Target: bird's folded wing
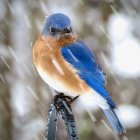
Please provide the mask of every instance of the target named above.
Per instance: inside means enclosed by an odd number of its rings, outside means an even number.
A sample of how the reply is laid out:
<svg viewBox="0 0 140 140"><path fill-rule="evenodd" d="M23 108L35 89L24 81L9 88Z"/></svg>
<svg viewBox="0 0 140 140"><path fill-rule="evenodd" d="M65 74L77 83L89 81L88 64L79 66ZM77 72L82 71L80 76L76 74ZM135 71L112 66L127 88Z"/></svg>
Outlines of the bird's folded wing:
<svg viewBox="0 0 140 140"><path fill-rule="evenodd" d="M116 108L116 105L112 99L110 95L107 91L105 87L106 81L106 76L101 68L97 63L94 55L86 45L80 40L73 44L70 44L62 48L61 53L62 51L62 55L66 61L70 63L72 66L78 70L78 75L79 75L81 79L83 79L86 83L88 85L95 90L103 97L104 97L112 108Z"/></svg>

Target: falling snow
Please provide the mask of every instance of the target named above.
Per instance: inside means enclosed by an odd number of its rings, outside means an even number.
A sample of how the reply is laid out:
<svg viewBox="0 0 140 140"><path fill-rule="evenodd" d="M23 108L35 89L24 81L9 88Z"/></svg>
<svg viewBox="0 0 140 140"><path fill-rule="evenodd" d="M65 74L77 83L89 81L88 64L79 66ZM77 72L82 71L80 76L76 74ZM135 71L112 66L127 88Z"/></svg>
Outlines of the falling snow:
<svg viewBox="0 0 140 140"><path fill-rule="evenodd" d="M65 75L64 71L63 70L55 58L54 60L53 58L52 62L54 65L56 69L61 75Z"/></svg>
<svg viewBox="0 0 140 140"><path fill-rule="evenodd" d="M0 6L1 10L0 15L0 139L5 140L41 140L39 139L45 140L44 135L46 127L45 125L51 101L56 92L42 81L35 68L33 62L32 53L32 49L47 16L52 13L61 12L66 14L71 18L74 32L78 34L94 52L98 62L101 66L107 75L107 88L111 95L118 105L118 115L127 130L128 138L124 137L121 139L126 140L130 139L135 140L139 140L140 136L138 132L140 131L140 89L139 85L140 81L140 33L139 29L140 25L140 1L136 0L132 1L128 0L119 1L115 0L79 0L71 2L67 0L45 0L37 1L29 0L25 1L15 0L0 0ZM102 139L107 140L120 139L113 135L111 127L106 122L103 118L103 114L101 113L99 108L90 97L83 101L79 100L71 106L72 107L77 124L78 131L80 136L80 140L100 140ZM65 72L53 55L52 60L53 65L60 74L64 75ZM66 139L66 134L64 131L64 126L60 123L58 128L58 139ZM78 63L78 61L72 52L68 50L73 60ZM46 44L51 51L52 47L48 44Z"/></svg>

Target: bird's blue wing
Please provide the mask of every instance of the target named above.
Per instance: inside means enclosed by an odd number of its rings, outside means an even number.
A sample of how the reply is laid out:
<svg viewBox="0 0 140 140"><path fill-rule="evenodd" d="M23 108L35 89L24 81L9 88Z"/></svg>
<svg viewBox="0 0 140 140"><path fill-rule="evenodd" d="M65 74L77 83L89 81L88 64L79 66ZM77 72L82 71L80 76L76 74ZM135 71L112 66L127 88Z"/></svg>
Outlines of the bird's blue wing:
<svg viewBox="0 0 140 140"><path fill-rule="evenodd" d="M110 95L107 91L105 87L106 81L106 77L101 68L97 63L94 55L86 45L80 40L73 44L70 44L66 46L61 49L62 55L66 61L73 65L78 71L79 72L78 74L87 84L88 85L98 92L101 96L105 98L110 106L110 107L115 108L116 108L116 105L112 99Z"/></svg>

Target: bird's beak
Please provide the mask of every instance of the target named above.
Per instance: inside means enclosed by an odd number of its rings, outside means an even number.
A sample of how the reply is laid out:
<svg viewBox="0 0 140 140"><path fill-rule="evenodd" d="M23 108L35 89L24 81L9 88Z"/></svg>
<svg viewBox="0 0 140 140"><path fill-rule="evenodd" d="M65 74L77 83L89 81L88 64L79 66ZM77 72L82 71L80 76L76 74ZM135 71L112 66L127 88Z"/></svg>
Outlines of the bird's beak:
<svg viewBox="0 0 140 140"><path fill-rule="evenodd" d="M67 34L72 33L72 32L71 28L64 28L61 33L63 34Z"/></svg>
<svg viewBox="0 0 140 140"><path fill-rule="evenodd" d="M72 35L72 28L69 26L66 27L61 30L60 29L60 34L63 36L67 35L65 36L69 35Z"/></svg>
<svg viewBox="0 0 140 140"><path fill-rule="evenodd" d="M64 37L68 37L72 36L73 33L71 28L70 27L66 27L68 28L64 28L62 31L61 29L58 35L58 37L59 39Z"/></svg>

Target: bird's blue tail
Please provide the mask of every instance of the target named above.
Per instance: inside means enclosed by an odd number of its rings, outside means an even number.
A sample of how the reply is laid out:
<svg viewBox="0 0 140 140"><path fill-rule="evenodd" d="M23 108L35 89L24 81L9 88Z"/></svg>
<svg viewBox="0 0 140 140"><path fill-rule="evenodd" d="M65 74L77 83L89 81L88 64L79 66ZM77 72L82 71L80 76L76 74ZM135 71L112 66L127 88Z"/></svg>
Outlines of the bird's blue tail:
<svg viewBox="0 0 140 140"><path fill-rule="evenodd" d="M108 109L105 109L103 110L108 120L111 124L112 128L119 134L125 133L125 130L118 118L114 110L115 109L110 109L112 108Z"/></svg>

